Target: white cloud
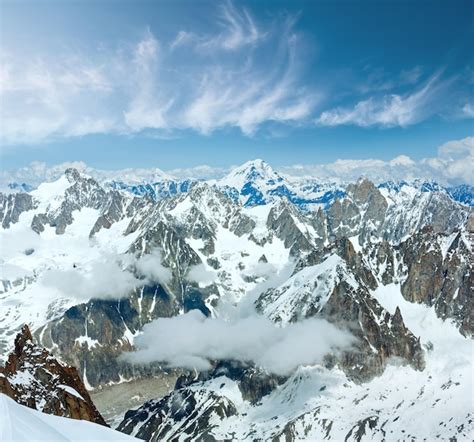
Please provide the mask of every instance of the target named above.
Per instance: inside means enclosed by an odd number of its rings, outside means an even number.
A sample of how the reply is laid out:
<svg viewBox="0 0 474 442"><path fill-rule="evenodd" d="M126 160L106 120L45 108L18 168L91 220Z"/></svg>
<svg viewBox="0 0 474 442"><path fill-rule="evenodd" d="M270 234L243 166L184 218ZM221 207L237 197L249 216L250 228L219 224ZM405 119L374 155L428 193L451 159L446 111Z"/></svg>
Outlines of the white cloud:
<svg viewBox="0 0 474 442"><path fill-rule="evenodd" d="M41 281L43 285L57 289L66 295L71 296L84 301L95 298L104 299L119 299L125 297L134 289L140 286L141 282L130 272L125 270L121 267L120 263L114 260L108 259L104 261L96 261L88 271L78 268L66 270L48 270L43 276Z"/></svg>
<svg viewBox="0 0 474 442"><path fill-rule="evenodd" d="M192 266L188 272L187 279L192 282L196 282L200 287L205 287L210 285L216 281L217 277L217 273L214 269L210 268L204 264L197 264L199 265Z"/></svg>
<svg viewBox="0 0 474 442"><path fill-rule="evenodd" d="M397 74L389 71L383 68L374 68L371 66L367 66L363 69L364 79L360 85L355 88L363 94L385 91L391 90L405 86L417 84L422 74L422 69L420 66L416 66L410 69L405 69Z"/></svg>
<svg viewBox="0 0 474 442"><path fill-rule="evenodd" d="M467 137L460 140L452 140L439 147L437 156L415 161L407 155L400 155L388 161L377 159L339 159L329 164L296 164L289 166L282 166L276 169L283 174L292 177L310 177L325 182L348 182L357 180L360 176L365 176L377 183L391 180L398 181L403 180L410 181L418 179L434 180L443 185L454 185L464 183L474 185L473 168L474 155L472 149L474 142L474 137ZM60 177L68 167L74 167L100 181L121 180L127 183L156 182L173 179L203 179L210 180L220 178L231 170L227 168L212 167L205 165L184 169L174 169L166 173L157 168L143 169L101 170L92 168L81 162L69 162L49 167L45 163L33 162L28 166L12 171L0 170L0 191L6 191L5 187L10 183L25 183L35 186L45 181L52 181Z"/></svg>
<svg viewBox="0 0 474 442"><path fill-rule="evenodd" d="M406 155L400 155L393 159L388 161L377 159L339 159L332 163L319 165L296 165L280 168L280 171L289 176L318 178L322 181L348 182L357 180L360 176L365 176L377 183L390 180L397 181L403 180L410 181L418 179L434 180L443 185L469 184L474 186L474 137L467 137L460 140L449 141L438 148L438 156L430 157L417 161Z"/></svg>
<svg viewBox="0 0 474 442"><path fill-rule="evenodd" d="M251 14L244 8L240 10L233 5L229 0L219 6L217 17L220 30L217 34L206 34L202 35L187 31L180 30L176 37L170 45L170 49L173 50L186 45L190 45L199 51L214 51L218 50L231 51L235 51L244 47L254 45L267 36L267 33L258 28Z"/></svg>
<svg viewBox="0 0 474 442"><path fill-rule="evenodd" d="M432 115L436 114L439 110L439 97L449 84L449 81L439 81L440 74L437 74L430 78L424 86L415 91L402 95L395 94L385 95L381 97L371 97L365 100L360 101L353 107L339 107L322 112L320 116L316 119L316 124L324 126L354 125L364 127L376 126L389 127L399 126L404 127L414 124Z"/></svg>
<svg viewBox="0 0 474 442"><path fill-rule="evenodd" d="M184 120L192 128L204 134L208 134L217 129L229 126L239 127L245 135L253 135L261 124L268 121L278 122L282 123L300 121L308 117L319 99L317 93L300 86L300 69L298 59L298 38L292 31L291 27L285 30L281 37L281 48L271 65L258 69L253 62L246 62L242 67L231 70L225 70L220 66L209 70L203 75L196 94L186 108Z"/></svg>
<svg viewBox="0 0 474 442"><path fill-rule="evenodd" d="M192 33L186 31L180 30L182 31L179 31L175 39L171 42L170 46L170 50L172 51L177 48L193 41L195 37Z"/></svg>
<svg viewBox="0 0 474 442"><path fill-rule="evenodd" d="M346 348L352 344L354 339L350 334L323 320L313 319L303 320L285 327L279 327L266 318L258 315L241 318L237 321L225 321L221 319L208 319L200 311L192 310L186 314L171 318L160 318L144 326L143 333L135 341L138 351L122 355L129 362L144 363L159 361L171 367L181 367L190 369L205 370L210 368L210 360L230 359L253 363L264 368L270 372L283 375L291 373L298 365L311 365L321 363L325 354Z"/></svg>
<svg viewBox="0 0 474 442"><path fill-rule="evenodd" d="M180 179L197 179L201 180L216 179L223 177L228 171L228 168L214 167L207 165L199 165L199 166L188 168L179 168L170 170L168 173Z"/></svg>
<svg viewBox="0 0 474 442"><path fill-rule="evenodd" d="M60 134L64 136L77 136L86 133L94 133L112 130L114 123L104 112L103 103L108 100L113 90L106 68L85 57L67 55L51 59L36 57L32 59L16 54L15 57L2 52L0 61L8 64L8 75L3 75L0 84L0 98L2 102L1 120L2 128L0 139L4 144L37 141Z"/></svg>
<svg viewBox="0 0 474 442"><path fill-rule="evenodd" d="M465 158L467 156L474 156L474 137L467 137L460 140L456 140L450 141L442 145L438 148L438 152L440 157L446 160L456 160Z"/></svg>
<svg viewBox="0 0 474 442"><path fill-rule="evenodd" d="M253 19L246 9L244 9L240 12L229 2L221 9L221 15L223 23L224 33L210 40L208 44L212 47L217 45L225 49L234 50L246 45L256 43L262 36L261 32L257 29Z"/></svg>
<svg viewBox="0 0 474 442"><path fill-rule="evenodd" d="M470 118L474 118L474 105L469 103L467 103L463 106L462 111L465 117Z"/></svg>
<svg viewBox="0 0 474 442"><path fill-rule="evenodd" d="M409 156L405 155L400 155L389 161L390 166L403 166L410 167L415 165L416 164L414 160L412 160Z"/></svg>
<svg viewBox="0 0 474 442"><path fill-rule="evenodd" d="M166 114L173 103L173 98L166 96L160 83L160 48L159 43L148 30L146 38L139 42L133 50L133 58L131 71L131 84L133 92L130 98L130 102L127 109L124 113L124 121L127 128L133 132L138 132L144 129L166 129L168 125Z"/></svg>
<svg viewBox="0 0 474 442"><path fill-rule="evenodd" d="M116 170L109 170L97 169L90 167L85 163L80 161L66 162L48 167L46 163L37 161L31 163L27 166L14 170L0 170L0 190L5 191L1 188L6 186L10 183L26 183L34 187L36 187L43 182L49 182L54 181L64 174L64 171L69 168L75 168L84 174L92 177L100 182L115 180L125 182L129 184L144 183L142 182L153 183L165 180L175 180L175 176L168 174L157 168L132 168ZM185 173L186 169L181 171Z"/></svg>
<svg viewBox="0 0 474 442"><path fill-rule="evenodd" d="M68 296L72 296L80 300L87 301L91 299L118 299L128 296L132 290L147 284L167 284L171 279L171 271L161 264L161 254L157 248L152 253L136 258L129 255L119 256L109 255L100 257L84 266L79 265L71 269L54 269L46 271L42 276L41 282L44 286L54 288Z"/></svg>
<svg viewBox="0 0 474 442"><path fill-rule="evenodd" d="M2 269L3 262L7 262L14 257L24 253L28 249L35 250L40 244L40 237L29 226L24 227L17 224L15 228L1 229L0 234L0 248L1 252L0 263L0 273ZM0 278L3 279L3 278L0 274Z"/></svg>
<svg viewBox="0 0 474 442"><path fill-rule="evenodd" d="M239 127L245 135L253 135L264 122L293 123L308 117L316 102L316 92L303 88L298 41L291 20L272 22L268 29L261 30L249 12L230 3L219 6L218 24L214 31L202 36L188 31L180 31L173 42L159 41L148 29L136 44L121 44L115 48L105 47L83 54L72 50L64 53L28 55L1 51L0 98L2 102L2 128L0 139L4 148L20 144L33 144L56 139L102 133L131 134L146 131L151 136L170 136L183 130L190 129L206 134L225 127ZM261 61L263 53L267 61Z"/></svg>
<svg viewBox="0 0 474 442"><path fill-rule="evenodd" d="M422 166L431 168L436 173L444 177L449 181L466 183L474 185L474 137L467 137L463 139L447 142L438 148L438 156L433 158L427 158L422 160Z"/></svg>
<svg viewBox="0 0 474 442"><path fill-rule="evenodd" d="M161 253L158 249L154 249L150 254L146 254L137 259L134 265L137 273L140 277L145 279L148 284L167 284L171 281L172 275L170 269L162 265Z"/></svg>

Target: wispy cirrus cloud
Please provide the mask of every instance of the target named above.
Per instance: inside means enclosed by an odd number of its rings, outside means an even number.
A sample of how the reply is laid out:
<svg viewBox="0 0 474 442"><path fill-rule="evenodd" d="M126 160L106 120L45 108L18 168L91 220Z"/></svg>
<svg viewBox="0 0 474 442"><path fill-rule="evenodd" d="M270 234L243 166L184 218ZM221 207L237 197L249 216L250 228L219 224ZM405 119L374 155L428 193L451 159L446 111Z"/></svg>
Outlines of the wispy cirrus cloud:
<svg viewBox="0 0 474 442"><path fill-rule="evenodd" d="M220 30L216 33L212 34L200 34L190 31L180 30L169 46L173 50L182 46L191 45L197 50L207 50L211 51L218 50L234 51L246 46L250 46L254 45L268 35L266 31L257 26L254 19L246 8L238 9L229 1L219 6L217 13L218 25Z"/></svg>
<svg viewBox="0 0 474 442"><path fill-rule="evenodd" d="M387 127L393 127L397 126L404 127L417 123L441 111L446 102L441 98L452 83L453 79L441 79L441 73L436 73L420 87L404 94L387 94L380 96L374 96L357 102L354 106L338 107L322 112L315 121L317 125L326 126L353 125L364 127L376 126Z"/></svg>
<svg viewBox="0 0 474 442"><path fill-rule="evenodd" d="M463 117L464 116L468 118L474 118L474 104L468 103L466 103L462 108Z"/></svg>
<svg viewBox="0 0 474 442"><path fill-rule="evenodd" d="M368 94L376 92L385 91L385 92L409 85L416 85L422 76L423 70L421 66L416 66L409 69L402 69L399 73L395 74L380 67L365 66L363 70L364 74L364 80L356 88L361 94Z"/></svg>
<svg viewBox="0 0 474 442"><path fill-rule="evenodd" d="M285 42L285 46L279 62L274 64L271 70L264 69L256 72L252 64L247 64L241 69L234 71L224 71L219 67L205 74L199 87L197 96L191 101L185 112L185 119L191 127L206 135L217 128L228 126L235 126L240 128L245 135L252 135L263 122L268 121L285 122L298 121L309 116L318 99L318 94L305 88L298 84L297 47L299 38L295 35L290 35Z"/></svg>
<svg viewBox="0 0 474 442"><path fill-rule="evenodd" d="M4 146L39 143L45 141L100 133L111 134L132 134L147 132L154 136L170 136L183 130L193 130L206 135L225 127L238 127L245 135L252 136L266 122L293 123L309 117L317 101L318 92L305 86L302 78L304 67L299 49L300 37L295 30L295 21L291 18L276 20L264 25L258 24L249 12L228 2L219 7L217 13L217 25L213 31L203 35L182 29L171 42L160 41L148 28L137 43L121 43L114 48L104 47L84 53L72 51L62 54L40 54L30 57L1 51L0 98L2 103L0 140Z"/></svg>

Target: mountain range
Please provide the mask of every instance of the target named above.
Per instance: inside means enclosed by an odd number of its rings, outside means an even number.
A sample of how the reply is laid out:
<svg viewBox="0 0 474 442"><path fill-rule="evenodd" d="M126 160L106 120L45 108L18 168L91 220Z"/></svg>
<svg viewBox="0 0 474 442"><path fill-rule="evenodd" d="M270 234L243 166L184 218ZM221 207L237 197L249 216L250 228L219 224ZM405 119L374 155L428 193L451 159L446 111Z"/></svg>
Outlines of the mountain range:
<svg viewBox="0 0 474 442"><path fill-rule="evenodd" d="M151 177L87 174L71 167L51 182L11 184L8 192L0 193L0 216L2 245L0 299L0 353L4 361L15 348L14 336L28 323L33 343L69 366L75 367L91 403L117 430L145 440L395 440L469 440L474 431L472 405L472 371L474 231L473 188L469 186L445 187L429 181L373 182L364 177L354 182L329 182L313 177L295 178L278 173L262 160L251 160L226 175L212 180L177 179L155 170ZM216 321L233 324L244 318L267 322L277 331L296 330L295 344L307 346L296 369L272 371L248 350L252 340L231 354L216 350L190 348L190 355L208 360L206 367L195 371L191 365L168 358L138 359L142 345L183 349L194 340L172 322L198 310L204 323ZM350 336L339 348L332 348L313 361L303 357L330 338L331 326ZM32 385L10 396L25 405L48 412L27 397L38 393L37 369L28 375ZM148 391L149 396L132 400L137 384L158 379L170 387ZM153 342L153 324L169 324L170 342ZM302 334L309 320L325 324L321 336ZM113 398L107 404L92 404L105 390ZM57 389L57 383L42 384L43 397L58 396L43 389ZM235 345L232 333L220 346ZM117 396L126 387L127 400ZM27 365L40 363L31 357ZM261 336L255 331L255 345Z"/></svg>
<svg viewBox="0 0 474 442"><path fill-rule="evenodd" d="M224 169L214 169L204 166L189 171L190 175L185 177L186 171L180 171L179 176L169 174L157 168L143 169L127 169L116 171L108 171L91 168L82 163L69 163L105 187L126 190L138 196L148 195L156 200L172 196L189 190L191 186L198 182L206 182L217 185L222 188L229 187L229 195L250 205L263 204L277 197L286 196L295 204L304 208L316 204L328 205L344 194L346 186L352 182L352 175L339 174L333 177L293 176L278 172L260 158L245 163L226 172ZM388 188L400 190L405 187L414 187L424 192L444 192L454 200L469 206L474 206L474 187L468 184L440 184L433 179L383 179L384 174L376 175L368 170L367 176L380 188ZM53 181L59 178L67 167L60 165L48 168L38 166L27 167L15 173L5 173L0 179L0 189L5 193L33 190L44 181ZM201 175L208 178L196 178ZM239 197L234 191L238 191Z"/></svg>

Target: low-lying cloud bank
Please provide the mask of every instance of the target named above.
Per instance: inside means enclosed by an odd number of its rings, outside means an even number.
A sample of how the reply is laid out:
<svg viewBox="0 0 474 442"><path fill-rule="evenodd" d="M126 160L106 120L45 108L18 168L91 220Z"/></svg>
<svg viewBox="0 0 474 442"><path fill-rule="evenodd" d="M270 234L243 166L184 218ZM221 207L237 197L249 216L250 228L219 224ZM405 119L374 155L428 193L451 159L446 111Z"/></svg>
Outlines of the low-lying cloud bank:
<svg viewBox="0 0 474 442"><path fill-rule="evenodd" d="M449 141L438 147L436 156L424 158L418 161L414 160L407 155L399 155L391 160L371 159L339 159L331 163L323 164L297 164L276 168L277 171L289 177L308 177L324 182L332 181L351 182L355 181L363 175L377 183L391 180L396 181L433 180L442 185L474 184L474 137L470 136L463 139ZM25 183L35 187L45 181L53 181L59 178L67 168L74 167L86 174L100 181L119 180L132 184L143 182L156 182L166 180L194 179L203 180L221 178L233 168L221 168L204 165L191 168L170 170L166 173L156 168L143 169L101 170L90 167L82 162L69 162L49 167L45 163L35 162L28 166L11 171L0 171L0 190L6 190L7 185L11 183Z"/></svg>
<svg viewBox="0 0 474 442"><path fill-rule="evenodd" d="M255 315L233 321L207 318L198 310L193 310L185 314L170 318L160 318L144 326L142 335L138 336L135 341L137 351L123 354L121 358L133 363L148 363L156 361L163 363L170 367L178 367L203 371L210 369L212 360L235 360L253 363L272 373L283 375L291 373L298 365L309 365L321 363L327 353L341 350L350 346L354 339L350 334L321 319L307 319L281 328L263 316Z"/></svg>
<svg viewBox="0 0 474 442"><path fill-rule="evenodd" d="M99 299L119 299L125 297L133 290L144 285L155 284L167 284L171 278L171 271L161 264L161 255L158 249L139 258L128 256L105 256L100 259L88 264L86 269L79 264L71 269L55 269L45 272L42 278L42 284L56 289L68 296L72 296L80 300Z"/></svg>
<svg viewBox="0 0 474 442"><path fill-rule="evenodd" d="M433 180L442 185L474 184L474 142L474 137L467 137L463 139L449 141L438 147L436 156L424 158L416 161L406 155L400 155L388 161L377 159L340 159L332 163L317 165L311 165L305 164L281 167L279 171L289 176L303 176L317 178L323 180L349 182L356 181L360 176L365 176L376 183L392 180L394 181Z"/></svg>

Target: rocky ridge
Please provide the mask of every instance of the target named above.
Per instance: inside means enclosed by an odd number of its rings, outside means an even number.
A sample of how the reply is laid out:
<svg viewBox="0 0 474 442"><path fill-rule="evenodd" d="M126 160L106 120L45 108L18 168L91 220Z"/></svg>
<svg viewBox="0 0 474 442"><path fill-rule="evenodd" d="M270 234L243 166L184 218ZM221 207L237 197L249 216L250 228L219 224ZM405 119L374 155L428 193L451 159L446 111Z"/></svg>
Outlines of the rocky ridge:
<svg viewBox="0 0 474 442"><path fill-rule="evenodd" d="M106 426L106 423L94 405L88 393L75 368L61 363L56 359L45 349L35 344L28 326L25 325L15 339L15 350L9 355L6 365L0 369L0 392L12 398L18 403L49 414L85 420Z"/></svg>

